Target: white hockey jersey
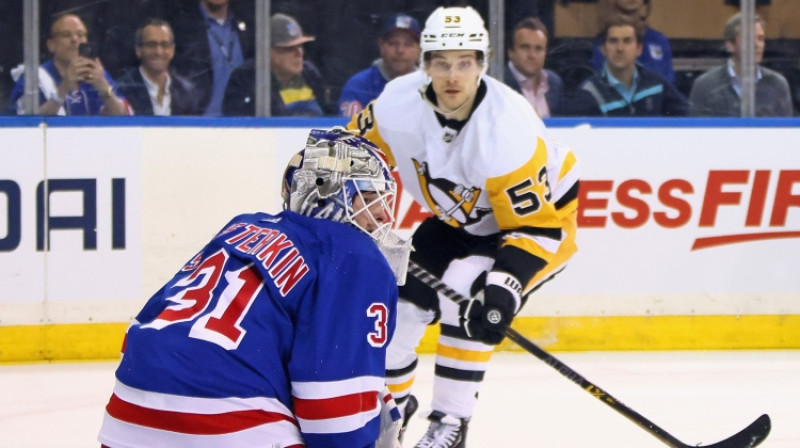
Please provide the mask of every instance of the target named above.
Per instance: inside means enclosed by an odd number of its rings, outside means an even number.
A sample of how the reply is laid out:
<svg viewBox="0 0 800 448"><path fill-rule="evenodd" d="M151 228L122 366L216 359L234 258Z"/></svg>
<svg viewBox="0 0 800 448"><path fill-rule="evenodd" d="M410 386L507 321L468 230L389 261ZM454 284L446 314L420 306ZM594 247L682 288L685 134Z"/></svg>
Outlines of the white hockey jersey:
<svg viewBox="0 0 800 448"><path fill-rule="evenodd" d="M362 134L383 149L390 163L398 169L405 189L417 201L446 223L474 235L489 235L503 232L503 247L514 247L539 260L519 255L519 251L502 251L497 257L512 256L516 259L503 264L548 265L547 269L534 269L535 278L523 269L515 273L528 290L545 275L564 263L577 249L574 242L578 184L577 158L570 149L548 140L544 124L524 98L497 80L484 76L481 80L487 91L462 128L458 131L442 125L421 91L426 79L422 72L416 72L390 81L380 96L351 121L348 127L360 130Z"/></svg>

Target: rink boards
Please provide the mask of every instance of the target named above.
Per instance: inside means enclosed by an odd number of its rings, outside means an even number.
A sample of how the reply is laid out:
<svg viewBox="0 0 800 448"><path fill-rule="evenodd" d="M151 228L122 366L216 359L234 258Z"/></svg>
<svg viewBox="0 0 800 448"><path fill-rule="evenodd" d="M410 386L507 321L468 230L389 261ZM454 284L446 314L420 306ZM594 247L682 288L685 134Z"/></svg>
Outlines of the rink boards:
<svg viewBox="0 0 800 448"><path fill-rule="evenodd" d="M556 120L551 125L552 136L571 145L580 158L582 179L578 242L580 249L567 269L534 296L514 323L519 330L550 350L600 350L800 348L800 161L798 121L703 121L679 121L593 122L591 126ZM0 361L105 358L117 356L124 328L146 299L166 281L233 215L259 210L280 210L280 179L288 158L302 147L309 128L342 123L334 120L173 120L166 126L153 120L85 122L76 119L52 120L45 127L32 120L13 126L3 121L0 159ZM401 232L407 235L425 215L408 196L402 196L399 214ZM433 332L425 338L422 350L433 349Z"/></svg>

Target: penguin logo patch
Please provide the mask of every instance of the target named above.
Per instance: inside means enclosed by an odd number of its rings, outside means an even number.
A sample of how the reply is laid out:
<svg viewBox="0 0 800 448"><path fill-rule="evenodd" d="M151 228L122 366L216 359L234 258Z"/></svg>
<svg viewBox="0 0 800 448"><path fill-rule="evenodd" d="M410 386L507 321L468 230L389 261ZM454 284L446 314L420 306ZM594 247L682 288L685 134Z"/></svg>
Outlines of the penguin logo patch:
<svg viewBox="0 0 800 448"><path fill-rule="evenodd" d="M412 159L426 205L439 219L454 227L459 227L478 222L486 215L490 213L490 209L481 208L476 206L478 200L483 191L479 187L470 187L454 183L446 179L437 179L431 178L426 161L422 163Z"/></svg>

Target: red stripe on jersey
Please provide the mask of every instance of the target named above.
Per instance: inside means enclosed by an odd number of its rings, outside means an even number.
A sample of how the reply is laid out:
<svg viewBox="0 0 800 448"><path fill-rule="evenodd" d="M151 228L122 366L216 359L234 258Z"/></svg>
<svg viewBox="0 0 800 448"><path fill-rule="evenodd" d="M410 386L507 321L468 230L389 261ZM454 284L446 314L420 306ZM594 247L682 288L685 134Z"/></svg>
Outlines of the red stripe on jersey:
<svg viewBox="0 0 800 448"><path fill-rule="evenodd" d="M349 416L364 412L373 410L377 407L378 399L378 391L369 391L360 393L324 399L304 399L293 397L293 401L295 406L295 415L299 418L309 420L321 420Z"/></svg>
<svg viewBox="0 0 800 448"><path fill-rule="evenodd" d="M289 416L280 413L261 410L250 410L234 411L218 414L199 414L151 409L127 402L113 394L106 408L108 414L119 420L142 426L179 433L205 435L226 434L244 430L261 425L285 420L297 425L294 419Z"/></svg>

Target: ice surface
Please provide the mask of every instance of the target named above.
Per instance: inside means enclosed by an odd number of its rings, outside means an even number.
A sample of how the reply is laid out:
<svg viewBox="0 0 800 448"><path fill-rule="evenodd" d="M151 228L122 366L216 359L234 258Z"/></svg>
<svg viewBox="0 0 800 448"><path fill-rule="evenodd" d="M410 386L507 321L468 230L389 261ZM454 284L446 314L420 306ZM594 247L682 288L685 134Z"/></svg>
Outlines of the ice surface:
<svg viewBox="0 0 800 448"><path fill-rule="evenodd" d="M800 351L726 351L722 352L630 352L556 353L557 357L573 369L685 443L691 445L712 443L733 435L765 412L772 417L773 431L761 446L767 448L800 448ZM481 391L479 405L470 425L468 444L469 448L500 447L537 448L605 447L656 448L664 446L661 442L529 354L503 351L494 356ZM97 447L96 436L114 380L115 362L88 362L15 365L0 365L0 448ZM420 411L429 407L433 370L433 355L422 356L413 393L420 398ZM428 427L425 420L413 418L406 436L406 446L412 446Z"/></svg>

